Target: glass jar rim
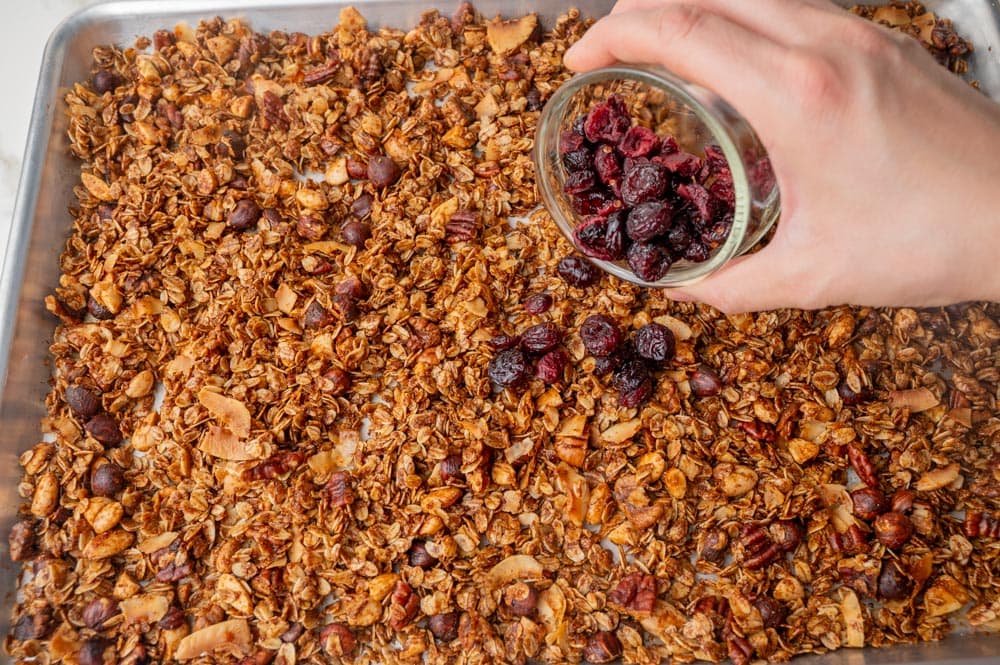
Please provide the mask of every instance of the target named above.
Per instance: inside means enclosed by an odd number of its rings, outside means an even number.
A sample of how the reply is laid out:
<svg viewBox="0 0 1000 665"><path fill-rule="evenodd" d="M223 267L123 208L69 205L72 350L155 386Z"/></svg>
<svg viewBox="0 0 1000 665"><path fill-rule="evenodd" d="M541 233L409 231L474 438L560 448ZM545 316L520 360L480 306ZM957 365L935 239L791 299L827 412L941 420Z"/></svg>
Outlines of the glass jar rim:
<svg viewBox="0 0 1000 665"><path fill-rule="evenodd" d="M749 175L733 134L713 108L712 104L726 104L715 93L695 84L684 81L659 66L614 65L578 74L556 89L544 108L537 124L533 154L539 190L546 208L560 229L572 243L571 229L576 225L566 217L558 201L563 200L563 193L554 189L549 175L550 163L545 157L553 148L549 139L558 141L559 129L572 100L578 92L589 86L613 80L631 80L666 92L687 106L705 127L728 161L732 175L735 198L732 229L726 239L707 261L682 266L680 271L672 267L666 276L655 282L645 282L624 265L584 255L586 259L603 270L628 282L645 287L662 288L687 286L698 282L719 269L737 255L749 231L752 209ZM556 132L551 129L555 122Z"/></svg>

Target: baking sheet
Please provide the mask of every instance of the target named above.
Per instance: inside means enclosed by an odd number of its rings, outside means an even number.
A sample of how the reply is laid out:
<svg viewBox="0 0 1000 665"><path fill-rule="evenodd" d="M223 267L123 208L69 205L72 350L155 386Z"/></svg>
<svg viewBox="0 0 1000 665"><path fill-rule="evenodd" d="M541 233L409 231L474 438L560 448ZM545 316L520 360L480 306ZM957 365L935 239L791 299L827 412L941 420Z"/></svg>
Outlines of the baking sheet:
<svg viewBox="0 0 1000 665"><path fill-rule="evenodd" d="M70 83L88 77L93 46L107 43L132 44L137 37L183 21L195 26L200 19L218 16L246 18L256 30L280 29L313 33L334 26L341 6L357 5L372 25L387 24L403 28L417 24L421 13L431 5L450 15L459 1L356 0L352 2L256 0L141 0L100 4L67 18L51 36L43 59L8 248L0 275L0 377L4 378L0 408L0 533L0 630L7 635L20 565L9 561L6 536L22 500L16 492L21 473L16 457L40 439L39 419L44 415L44 398L48 389L48 343L56 322L44 309L43 299L59 281L58 259L72 222L68 211L79 164L68 155L61 99ZM848 650L797 659L796 665L879 665L886 664L983 665L1000 662L1000 635L950 637L945 642L883 649ZM1000 0L925 0L928 9L954 19L958 31L977 45L970 67L985 93L1000 100ZM538 10L543 22L550 21L572 4L587 15L600 16L614 4L611 0L506 1L484 0L473 4L485 15L500 13L511 16ZM0 654L0 665L13 661Z"/></svg>

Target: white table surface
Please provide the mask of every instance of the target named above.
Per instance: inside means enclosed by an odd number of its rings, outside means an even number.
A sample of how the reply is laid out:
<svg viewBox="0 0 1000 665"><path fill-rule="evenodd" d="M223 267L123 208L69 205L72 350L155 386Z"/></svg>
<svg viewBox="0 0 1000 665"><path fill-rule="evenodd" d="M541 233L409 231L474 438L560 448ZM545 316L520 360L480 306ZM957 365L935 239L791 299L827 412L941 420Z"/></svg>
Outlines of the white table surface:
<svg viewBox="0 0 1000 665"><path fill-rule="evenodd" d="M32 105L44 46L51 32L63 18L88 5L94 4L97 0L2 0L4 15L0 23L0 78L4 83L3 101L0 105L0 258L8 239Z"/></svg>

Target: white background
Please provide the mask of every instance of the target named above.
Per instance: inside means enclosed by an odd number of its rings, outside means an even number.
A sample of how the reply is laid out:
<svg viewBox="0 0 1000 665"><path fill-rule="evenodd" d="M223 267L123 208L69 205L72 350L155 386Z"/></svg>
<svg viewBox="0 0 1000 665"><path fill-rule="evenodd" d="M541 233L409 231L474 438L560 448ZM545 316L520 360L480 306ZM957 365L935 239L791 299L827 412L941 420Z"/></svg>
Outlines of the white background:
<svg viewBox="0 0 1000 665"><path fill-rule="evenodd" d="M4 15L0 23L0 136L0 251L7 246L12 215L35 89L44 46L50 34L62 19L97 0L0 0Z"/></svg>

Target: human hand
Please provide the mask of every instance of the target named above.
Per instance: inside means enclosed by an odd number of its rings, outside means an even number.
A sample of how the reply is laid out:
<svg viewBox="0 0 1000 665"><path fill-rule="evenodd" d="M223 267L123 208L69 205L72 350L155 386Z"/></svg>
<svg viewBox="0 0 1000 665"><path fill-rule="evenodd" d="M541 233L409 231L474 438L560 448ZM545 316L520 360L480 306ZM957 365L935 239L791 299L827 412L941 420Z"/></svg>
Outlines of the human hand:
<svg viewBox="0 0 1000 665"><path fill-rule="evenodd" d="M728 313L785 307L814 308L840 304L879 306L934 306L969 300L1000 300L1000 107L937 63L915 39L860 19L823 0L621 0L610 15L598 21L565 55L565 64L579 72L619 62L660 64L687 79L716 91L749 120L768 150L782 195L782 218L770 243L758 253L740 258L699 284L670 291L671 298L704 301Z"/></svg>

